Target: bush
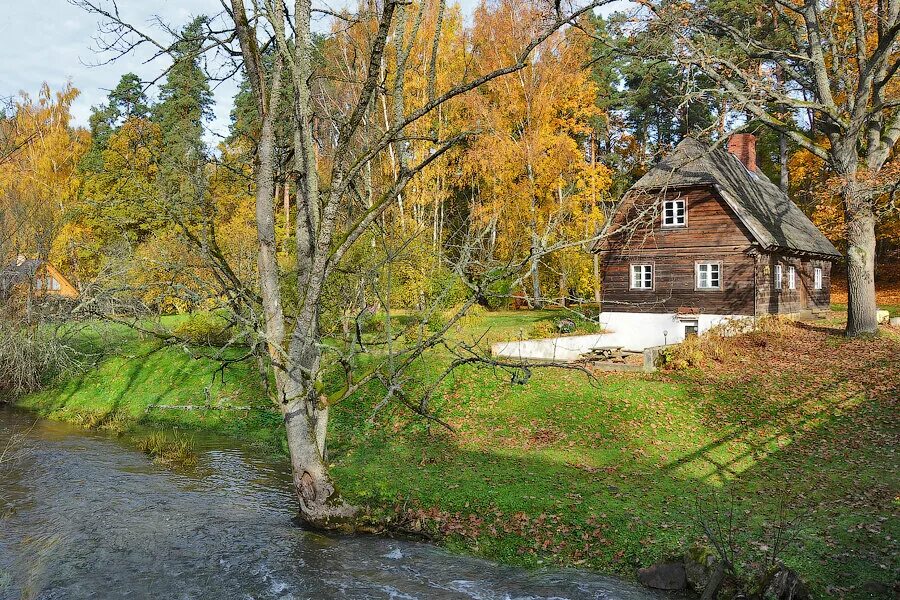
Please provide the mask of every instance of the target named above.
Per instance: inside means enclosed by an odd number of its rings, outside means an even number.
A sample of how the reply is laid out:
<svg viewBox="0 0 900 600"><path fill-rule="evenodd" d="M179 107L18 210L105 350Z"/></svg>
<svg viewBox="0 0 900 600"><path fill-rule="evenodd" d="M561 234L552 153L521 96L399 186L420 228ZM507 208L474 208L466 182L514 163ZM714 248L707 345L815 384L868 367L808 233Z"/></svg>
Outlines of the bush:
<svg viewBox="0 0 900 600"><path fill-rule="evenodd" d="M5 396L16 396L38 390L48 381L67 372L75 370L81 365L81 355L70 345L55 335L58 330L49 327L27 326L0 320L0 400Z"/></svg>
<svg viewBox="0 0 900 600"><path fill-rule="evenodd" d="M442 312L434 311L422 317L427 319L426 326L429 332L434 333L441 331L446 326L448 319Z"/></svg>
<svg viewBox="0 0 900 600"><path fill-rule="evenodd" d="M529 337L534 338L547 338L571 335L587 335L602 332L602 325L595 321L581 317L580 315L571 315L562 318L544 319L533 324L529 331Z"/></svg>
<svg viewBox="0 0 900 600"><path fill-rule="evenodd" d="M493 281L485 288L484 295L484 301L487 307L492 310L508 309L511 299L513 286L512 281L508 278L500 278Z"/></svg>
<svg viewBox="0 0 900 600"><path fill-rule="evenodd" d="M230 323L224 318L214 313L205 312L192 314L173 330L173 334L183 340L195 345L224 346L232 340L234 332Z"/></svg>
<svg viewBox="0 0 900 600"><path fill-rule="evenodd" d="M700 366L706 358L702 345L701 338L697 336L690 336L682 343L666 347L660 350L659 355L659 367L664 369L675 370L683 370Z"/></svg>

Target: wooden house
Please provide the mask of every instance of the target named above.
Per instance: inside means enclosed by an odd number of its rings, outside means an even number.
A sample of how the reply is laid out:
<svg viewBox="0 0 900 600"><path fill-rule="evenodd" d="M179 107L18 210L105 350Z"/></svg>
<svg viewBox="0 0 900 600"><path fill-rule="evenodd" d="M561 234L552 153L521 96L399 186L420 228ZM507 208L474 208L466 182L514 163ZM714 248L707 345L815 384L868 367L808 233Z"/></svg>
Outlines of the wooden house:
<svg viewBox="0 0 900 600"><path fill-rule="evenodd" d="M611 331L632 331L639 341L627 345L639 347L676 342L730 319L771 314L817 313L830 307L830 267L841 255L793 201L756 168L756 137L750 134L732 135L727 149L711 148L688 137L638 181L625 196L610 223L608 233L594 249L602 258L602 319Z"/></svg>
<svg viewBox="0 0 900 600"><path fill-rule="evenodd" d="M5 300L11 297L16 293L31 293L36 297L54 296L73 299L79 296L78 290L52 265L48 262L40 259L29 259L20 255L15 262L8 265L0 270L0 300Z"/></svg>

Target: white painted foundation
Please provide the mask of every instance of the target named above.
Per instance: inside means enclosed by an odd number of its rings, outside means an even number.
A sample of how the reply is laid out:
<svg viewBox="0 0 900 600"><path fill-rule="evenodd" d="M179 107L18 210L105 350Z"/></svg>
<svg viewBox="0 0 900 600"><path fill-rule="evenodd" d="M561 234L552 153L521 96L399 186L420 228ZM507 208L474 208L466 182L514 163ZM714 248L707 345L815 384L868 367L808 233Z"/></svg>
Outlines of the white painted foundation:
<svg viewBox="0 0 900 600"><path fill-rule="evenodd" d="M572 361L598 347L620 347L628 351L640 352L649 347L684 342L686 326L695 322L701 334L718 325L735 320L749 320L753 317L738 315L712 315L708 314L690 315L647 313L602 312L599 319L604 329L603 333L588 335L504 342L499 342L492 345L491 349L493 356L526 360Z"/></svg>

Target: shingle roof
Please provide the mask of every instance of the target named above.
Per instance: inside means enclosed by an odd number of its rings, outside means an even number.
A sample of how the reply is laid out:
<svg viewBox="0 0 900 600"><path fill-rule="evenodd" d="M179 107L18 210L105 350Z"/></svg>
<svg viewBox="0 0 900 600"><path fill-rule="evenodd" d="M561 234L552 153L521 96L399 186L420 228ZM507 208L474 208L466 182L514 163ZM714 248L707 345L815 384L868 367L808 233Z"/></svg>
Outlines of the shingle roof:
<svg viewBox="0 0 900 600"><path fill-rule="evenodd" d="M18 261L7 265L0 269L0 292L5 293L13 286L20 282L28 279L36 274L39 268L44 263L39 259L28 259L20 262Z"/></svg>
<svg viewBox="0 0 900 600"><path fill-rule="evenodd" d="M766 250L790 250L837 258L841 256L837 249L818 229L795 203L761 172L750 172L735 156L720 148L711 149L694 138L685 138L672 153L658 163L633 185L632 190L655 191L701 185L714 187L733 210L755 239Z"/></svg>

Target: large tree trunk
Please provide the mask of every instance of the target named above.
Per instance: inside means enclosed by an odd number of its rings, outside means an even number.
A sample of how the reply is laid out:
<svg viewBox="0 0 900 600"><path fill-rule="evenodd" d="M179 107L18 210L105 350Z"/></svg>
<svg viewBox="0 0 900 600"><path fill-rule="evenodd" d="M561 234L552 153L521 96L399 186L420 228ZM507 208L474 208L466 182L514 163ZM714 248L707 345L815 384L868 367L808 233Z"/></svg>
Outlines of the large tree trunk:
<svg viewBox="0 0 900 600"><path fill-rule="evenodd" d="M849 337L875 333L877 329L875 280L874 282L876 241L875 228L876 219L871 204L866 197L861 197L855 182L849 182L843 190L847 228L847 258L848 312L847 324L845 333Z"/></svg>
<svg viewBox="0 0 900 600"><path fill-rule="evenodd" d="M316 391L315 380L320 368L319 334L316 314L307 313L298 320L290 351L292 369L285 381L286 387L284 397L289 399L282 409L285 421L288 446L292 463L293 480L300 504L300 516L307 525L320 529L352 531L356 526L357 509L344 501L329 473L325 455L326 449L325 443L328 419L328 409Z"/></svg>
<svg viewBox="0 0 900 600"><path fill-rule="evenodd" d="M877 329L875 281L874 282L876 240L875 231L876 217L874 213L874 201L871 190L863 183L858 180L859 157L853 140L842 140L833 135L832 144L832 165L843 181L841 190L846 226L846 251L848 298L848 312L845 336L852 337L875 333Z"/></svg>

